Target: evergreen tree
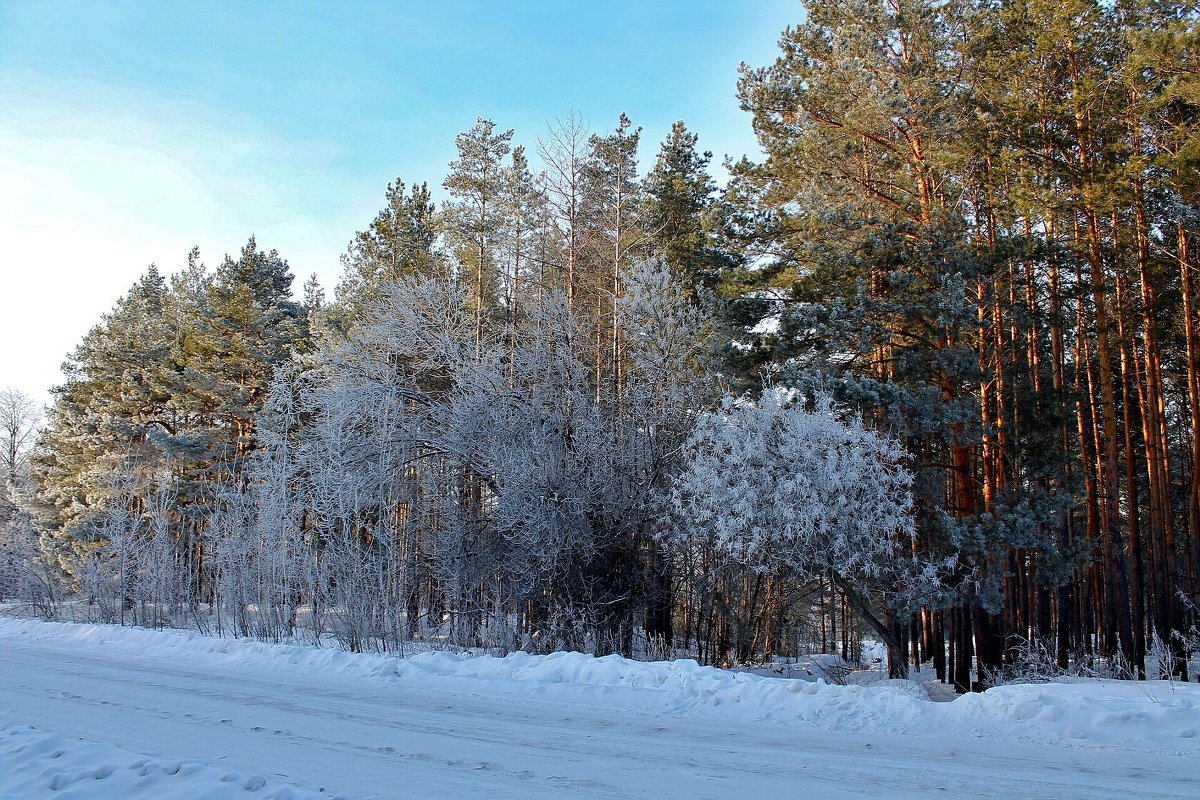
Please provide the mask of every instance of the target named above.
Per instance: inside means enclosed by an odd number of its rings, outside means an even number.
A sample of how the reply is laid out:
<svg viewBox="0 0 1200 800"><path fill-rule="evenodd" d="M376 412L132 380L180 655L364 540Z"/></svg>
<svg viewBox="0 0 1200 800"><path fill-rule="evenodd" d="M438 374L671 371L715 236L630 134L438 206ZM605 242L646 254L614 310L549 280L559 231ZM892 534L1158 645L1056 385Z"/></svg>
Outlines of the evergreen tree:
<svg viewBox="0 0 1200 800"><path fill-rule="evenodd" d="M177 331L173 328L166 283L153 265L107 315L89 332L64 365L66 382L54 390L55 397L33 466L43 494L49 504L58 509L63 532L70 534L85 525L110 496L112 472L134 462L151 471L164 460L153 434L159 429L175 434L171 402L178 365L174 358Z"/></svg>
<svg viewBox="0 0 1200 800"><path fill-rule="evenodd" d="M646 177L644 183L646 198L643 224L654 247L663 254L667 262L689 286L715 290L722 271L730 261L716 250L713 233L714 194L717 188L708 172L712 152L697 150L698 136L689 132L682 121L676 121L660 148L654 167Z"/></svg>
<svg viewBox="0 0 1200 800"><path fill-rule="evenodd" d="M336 305L331 310L331 323L341 330L345 330L372 305L377 302L383 289L413 275L433 274L442 268L436 244L438 233L435 208L427 184L414 185L406 192L406 183L398 179L388 185L386 193L387 203L365 231L358 232L341 259L344 272L336 291Z"/></svg>
<svg viewBox="0 0 1200 800"><path fill-rule="evenodd" d="M499 306L499 257L500 235L508 202L507 193L509 181L504 161L511 151L512 129L497 133L491 120L478 118L472 129L456 136L459 158L450 163L450 173L443 184L453 199L446 207L447 235L463 275L469 277L477 340L482 340L486 321Z"/></svg>
<svg viewBox="0 0 1200 800"><path fill-rule="evenodd" d="M193 568L192 591L202 591L204 521L216 494L216 483L238 473L246 456L256 449L254 422L274 370L302 343L301 308L290 299L291 276L279 254L259 252L252 238L236 260L228 257L213 276L208 276L195 249L189 256L188 267L168 284L153 266L84 339L64 367L66 382L55 390L55 399L33 463L42 502L56 514L41 521L61 543L65 565L78 577L89 567L80 560L114 535L114 513L132 524L150 511L155 497L172 497L166 518Z"/></svg>
<svg viewBox="0 0 1200 800"><path fill-rule="evenodd" d="M214 429L211 454L219 462L234 462L255 449L254 416L264 399L274 367L285 362L302 339L302 309L290 296L293 277L285 261L273 250L268 253L259 250L252 236L236 260L228 255L216 271L207 292L208 306L202 314L189 349L189 371L196 381L191 390L199 411Z"/></svg>
<svg viewBox="0 0 1200 800"><path fill-rule="evenodd" d="M638 217L641 204L641 193L637 178L637 151L641 128L634 129L629 118L622 113L615 131L606 136L591 135L584 176L583 208L591 233L587 240L586 292L595 330L593 358L594 379L598 392L603 384L608 383L607 395L615 399L622 381L623 341L617 299L623 292L624 276L633 258L644 254L644 238Z"/></svg>

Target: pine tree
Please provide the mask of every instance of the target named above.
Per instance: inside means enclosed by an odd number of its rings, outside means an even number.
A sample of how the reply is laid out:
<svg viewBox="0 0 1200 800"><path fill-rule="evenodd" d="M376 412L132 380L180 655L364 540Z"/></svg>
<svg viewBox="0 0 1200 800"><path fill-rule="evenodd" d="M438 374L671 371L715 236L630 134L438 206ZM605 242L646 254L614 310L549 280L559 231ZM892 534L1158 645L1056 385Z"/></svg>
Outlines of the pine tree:
<svg viewBox="0 0 1200 800"><path fill-rule="evenodd" d="M468 277L472 292L471 301L475 320L477 341L482 341L486 322L497 310L499 303L499 246L507 200L508 178L504 161L511 151L512 129L496 133L494 121L478 118L471 130L457 135L456 142L459 158L450 163L450 173L443 184L453 199L446 206L447 234L463 275Z"/></svg>
<svg viewBox="0 0 1200 800"><path fill-rule="evenodd" d="M806 22L784 33L781 56L773 67L743 71L739 89L768 158L762 165L738 164L729 200L741 208L733 226L753 243L747 255L770 254L770 266L749 273L759 281L749 301L768 315L748 336L767 340L777 372L834 381L840 397L865 409L874 424L901 434L916 461L920 541L928 551L961 550L967 545L954 520L969 521L982 510L980 488L974 468L979 425L977 388L982 376L972 334L978 310L969 292L990 270L990 260L969 239L969 216L959 200L965 96L960 74L966 22L959 4L857 1L808 3ZM977 635L994 662L998 567L990 547L972 548L972 569L989 577L988 592L975 598ZM780 300L763 303L768 290ZM898 633L909 625L898 619Z"/></svg>
<svg viewBox="0 0 1200 800"><path fill-rule="evenodd" d="M165 281L153 266L88 334L63 366L67 382L54 390L55 398L33 467L43 494L49 504L58 509L63 534L83 534L89 522L110 496L111 472L134 464L152 473L168 455L156 444L155 432L176 433L171 410L172 390L178 366L174 359L176 335L168 310L169 300Z"/></svg>
<svg viewBox="0 0 1200 800"><path fill-rule="evenodd" d="M331 324L344 331L378 301L385 288L413 275L430 275L442 270L441 257L437 247L438 227L435 208L427 184L414 185L406 192L406 183L398 179L388 185L386 193L387 205L378 214L365 231L358 232L342 258L343 276L336 290L336 304L331 310Z"/></svg>
<svg viewBox="0 0 1200 800"><path fill-rule="evenodd" d="M211 453L218 463L235 463L257 447L254 436L254 414L261 407L274 367L285 362L302 338L302 308L291 299L290 289L293 278L285 261L273 250L268 253L259 250L252 236L236 260L228 255L216 271L207 293L208 305L199 320L190 349L189 370L196 380L191 390L200 412L214 429Z"/></svg>
<svg viewBox="0 0 1200 800"><path fill-rule="evenodd" d="M689 286L715 290L723 269L729 266L729 259L716 250L712 229L716 186L707 170L713 154L697 151L698 135L689 132L681 120L672 125L671 132L661 145L654 167L646 177L644 183L646 198L643 224L654 247L661 252L670 266Z"/></svg>
<svg viewBox="0 0 1200 800"><path fill-rule="evenodd" d="M622 378L623 343L617 300L622 295L624 277L633 258L643 251L644 237L638 218L642 197L637 178L637 151L641 128L634 129L629 118L623 113L614 132L605 136L593 135L589 140L589 152L585 167L583 206L592 234L588 238L588 295L593 313L595 330L594 381L598 392L604 392L614 400L619 395Z"/></svg>
<svg viewBox="0 0 1200 800"><path fill-rule="evenodd" d="M290 299L291 274L278 254L258 251L252 238L236 260L227 257L214 276L208 276L195 250L189 255L188 267L168 284L153 266L84 339L65 366L66 382L55 390L55 399L33 463L42 502L58 516L41 520L52 537L63 543L64 564L78 577L90 569L86 554L104 546L118 517L135 526L143 515L151 513L155 498L172 497L164 519L179 542L182 562L190 565L193 599L203 593L203 527L217 492L216 484L237 474L257 445L254 422L275 367L287 360L302 340L301 308Z"/></svg>

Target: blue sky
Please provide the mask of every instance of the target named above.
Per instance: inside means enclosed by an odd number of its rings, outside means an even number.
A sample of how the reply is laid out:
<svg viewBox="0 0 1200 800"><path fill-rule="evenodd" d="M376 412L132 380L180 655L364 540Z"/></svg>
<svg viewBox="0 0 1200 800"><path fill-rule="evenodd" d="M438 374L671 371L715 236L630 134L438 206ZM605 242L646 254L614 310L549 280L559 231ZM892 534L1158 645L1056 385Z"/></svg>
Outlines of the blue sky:
<svg viewBox="0 0 1200 800"><path fill-rule="evenodd" d="M195 243L210 266L255 234L262 246L279 249L301 281L315 271L330 292L340 273L338 259L355 231L366 226L379 208L389 179L440 183L454 152L453 137L481 115L511 128L530 151L549 121L576 110L599 132L612 128L623 111L643 128L643 167L676 119L683 119L717 157L756 152L748 116L738 109L735 92L737 62L763 64L774 59L778 34L803 15L797 0L522 2L43 2L0 0L0 271L5 275L0 303L0 386L13 385L43 400L63 357L151 262L173 273Z"/></svg>

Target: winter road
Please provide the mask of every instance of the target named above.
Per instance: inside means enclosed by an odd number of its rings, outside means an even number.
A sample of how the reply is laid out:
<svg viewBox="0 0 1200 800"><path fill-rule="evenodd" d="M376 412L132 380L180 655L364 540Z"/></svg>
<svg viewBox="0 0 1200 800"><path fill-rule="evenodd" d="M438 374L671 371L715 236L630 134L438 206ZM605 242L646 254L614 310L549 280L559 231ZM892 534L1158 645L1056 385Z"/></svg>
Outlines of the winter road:
<svg viewBox="0 0 1200 800"><path fill-rule="evenodd" d="M462 691L415 689L359 678L321 678L235 667L194 666L187 659L76 651L66 646L6 638L0 645L0 722L27 722L65 735L106 742L155 757L197 758L222 767L259 772L281 782L351 797L492 798L591 797L648 798L931 798L1189 798L1199 797L1195 760L1177 756L977 740L952 742L932 731L927 738L837 734L795 725L752 724L607 710L583 694L578 706L527 694L486 695Z"/></svg>

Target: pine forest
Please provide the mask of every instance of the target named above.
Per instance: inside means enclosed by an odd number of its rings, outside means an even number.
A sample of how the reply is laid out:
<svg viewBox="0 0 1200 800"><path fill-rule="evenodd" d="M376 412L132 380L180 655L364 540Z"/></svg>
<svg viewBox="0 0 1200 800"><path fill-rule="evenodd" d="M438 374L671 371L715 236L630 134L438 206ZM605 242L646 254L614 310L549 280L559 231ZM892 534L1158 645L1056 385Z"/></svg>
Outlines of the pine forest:
<svg viewBox="0 0 1200 800"><path fill-rule="evenodd" d="M776 61L728 75L762 152L721 165L682 120L657 144L624 114L595 128L568 110L528 139L482 116L459 135L445 176L407 175L380 189L379 210L347 246L337 287L295 281L283 254L252 237L215 264L196 249L162 271L152 265L70 352L44 421L20 391L0 393L0 593L45 614L404 654L416 641L497 653L570 651L737 666L821 651L858 661L864 640L882 643L891 677L923 664L962 693L986 687L1034 661L1064 672L1086 665L1128 678L1182 678L1200 644L1200 14L1192 0L808 0L801 21L781 34Z"/></svg>

